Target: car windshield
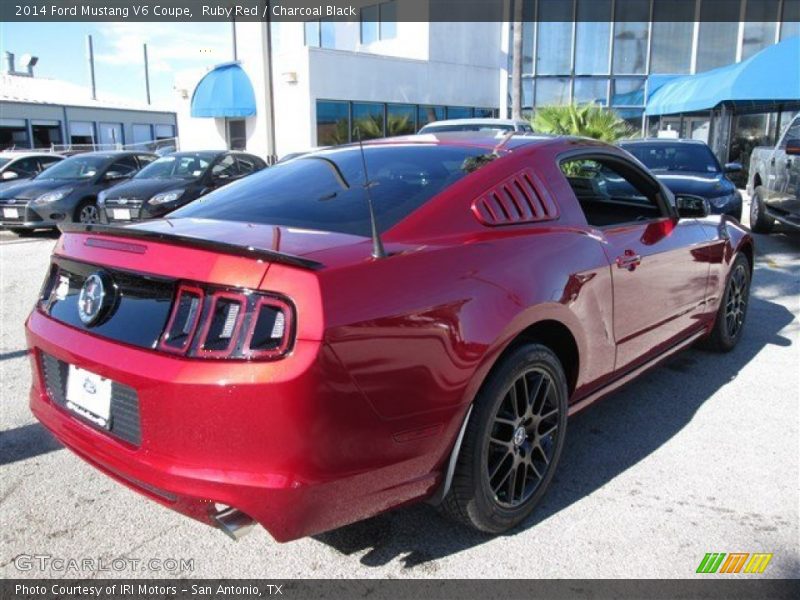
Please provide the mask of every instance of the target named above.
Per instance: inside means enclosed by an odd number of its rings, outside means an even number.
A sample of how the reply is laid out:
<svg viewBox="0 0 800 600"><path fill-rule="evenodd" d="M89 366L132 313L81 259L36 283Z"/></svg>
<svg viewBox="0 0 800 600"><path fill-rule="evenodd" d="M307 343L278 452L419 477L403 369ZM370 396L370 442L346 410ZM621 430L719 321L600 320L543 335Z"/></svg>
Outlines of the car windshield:
<svg viewBox="0 0 800 600"><path fill-rule="evenodd" d="M11 162L11 159L7 158L0 158L0 167L2 167Z"/></svg>
<svg viewBox="0 0 800 600"><path fill-rule="evenodd" d="M362 155L356 145L309 154L266 169L212 193L172 213L171 218L201 218L260 223L369 236L370 228ZM470 172L469 159L487 153L483 148L412 145L365 146L363 159L367 165L370 192L380 232L385 231L428 201L432 197Z"/></svg>
<svg viewBox="0 0 800 600"><path fill-rule="evenodd" d="M694 143L655 143L651 144L643 143L623 144L623 148L632 154L646 166L653 171L674 171L718 173L722 170L718 162L708 146Z"/></svg>
<svg viewBox="0 0 800 600"><path fill-rule="evenodd" d="M96 175L109 162L109 157L103 156L82 156L78 155L63 160L44 170L36 179L55 180L64 180L87 179Z"/></svg>
<svg viewBox="0 0 800 600"><path fill-rule="evenodd" d="M133 179L170 179L174 178L189 179L201 177L211 162L211 157L207 155L197 154L173 156L172 155L160 158L150 164L139 172Z"/></svg>

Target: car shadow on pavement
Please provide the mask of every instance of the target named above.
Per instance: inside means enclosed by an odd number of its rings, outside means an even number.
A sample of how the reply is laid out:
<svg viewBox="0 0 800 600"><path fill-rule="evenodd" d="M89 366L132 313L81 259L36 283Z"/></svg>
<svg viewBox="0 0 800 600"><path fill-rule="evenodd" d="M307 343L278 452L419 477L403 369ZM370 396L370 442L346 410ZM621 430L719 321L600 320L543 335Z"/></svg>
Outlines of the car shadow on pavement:
<svg viewBox="0 0 800 600"><path fill-rule="evenodd" d="M0 466L5 465L62 449L63 447L40 423L33 423L0 432Z"/></svg>
<svg viewBox="0 0 800 600"><path fill-rule="evenodd" d="M512 536L535 526L599 489L619 475L656 451L690 422L699 408L723 386L729 383L767 345L789 346L793 341L779 334L795 317L787 308L770 300L752 296L744 334L737 347L728 354L716 354L690 349L571 419L562 459L550 488L529 520L508 535ZM378 567L397 559L407 568L418 568L423 575L434 575L438 567L434 561L489 541L493 536L478 533L444 518L431 506L421 504L393 511L313 538L346 555L358 554L362 565ZM769 286L770 298L785 295L775 288L786 282L785 276L760 270L757 283Z"/></svg>

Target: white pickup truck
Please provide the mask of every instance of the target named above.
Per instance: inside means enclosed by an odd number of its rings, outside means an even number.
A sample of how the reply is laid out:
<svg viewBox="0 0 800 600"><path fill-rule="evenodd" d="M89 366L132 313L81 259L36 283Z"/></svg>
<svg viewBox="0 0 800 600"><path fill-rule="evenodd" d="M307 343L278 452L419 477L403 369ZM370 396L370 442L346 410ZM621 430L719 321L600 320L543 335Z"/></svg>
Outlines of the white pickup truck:
<svg viewBox="0 0 800 600"><path fill-rule="evenodd" d="M751 196L750 222L752 231L759 233L770 233L776 221L794 228L800 229L800 114L792 122L774 148L770 147L758 147L752 150L747 189Z"/></svg>

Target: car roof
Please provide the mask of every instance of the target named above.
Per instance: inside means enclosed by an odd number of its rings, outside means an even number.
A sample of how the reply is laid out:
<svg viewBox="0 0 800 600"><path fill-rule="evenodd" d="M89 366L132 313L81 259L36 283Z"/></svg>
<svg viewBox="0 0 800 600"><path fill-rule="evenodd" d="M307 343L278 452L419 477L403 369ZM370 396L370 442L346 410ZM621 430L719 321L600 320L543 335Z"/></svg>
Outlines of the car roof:
<svg viewBox="0 0 800 600"><path fill-rule="evenodd" d="M704 145L708 145L701 140L686 138L657 138L647 138L635 139L621 140L619 144L631 145L636 144L646 143L650 144L657 143L669 144L670 143Z"/></svg>
<svg viewBox="0 0 800 600"><path fill-rule="evenodd" d="M7 150L5 151L0 151L0 157L4 158L17 159L31 157L51 157L64 158L64 157L56 153L44 151L28 151L18 150L20 151L12 150Z"/></svg>
<svg viewBox="0 0 800 600"><path fill-rule="evenodd" d="M91 152L83 152L72 155L68 158L84 157L88 156L109 159L125 156L146 155L157 156L156 154L146 151L95 151Z"/></svg>
<svg viewBox="0 0 800 600"><path fill-rule="evenodd" d="M484 124L489 125L504 125L508 126L521 125L528 125L527 121L521 120L511 119L491 118L488 117L484 118L468 118L441 120L431 122L425 125L424 127L444 125L480 125Z"/></svg>

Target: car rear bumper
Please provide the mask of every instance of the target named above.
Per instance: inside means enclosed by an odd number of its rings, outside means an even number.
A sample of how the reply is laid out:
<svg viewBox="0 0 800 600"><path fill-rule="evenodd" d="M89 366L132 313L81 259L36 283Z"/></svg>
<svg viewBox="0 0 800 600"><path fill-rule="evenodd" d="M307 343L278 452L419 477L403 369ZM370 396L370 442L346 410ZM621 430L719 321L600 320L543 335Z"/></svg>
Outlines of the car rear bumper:
<svg viewBox="0 0 800 600"><path fill-rule="evenodd" d="M62 443L88 462L129 487L170 508L213 526L214 503L237 508L265 527L277 541L286 541L338 527L431 493L437 480L435 467L442 457L432 450L442 444L429 438L414 444L396 444L391 426L379 419L359 391L350 388L349 379L340 372L335 358L321 342L298 341L289 359L273 363L256 363L183 359L121 345L83 333L34 311L26 324L34 375L30 398L32 412ZM55 402L46 385L42 368L43 353L134 388L138 394L141 440L138 445L113 436Z"/></svg>

